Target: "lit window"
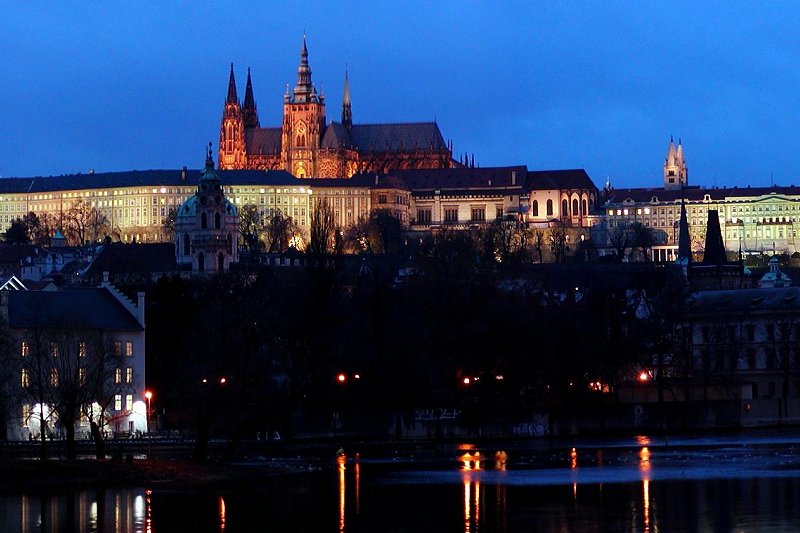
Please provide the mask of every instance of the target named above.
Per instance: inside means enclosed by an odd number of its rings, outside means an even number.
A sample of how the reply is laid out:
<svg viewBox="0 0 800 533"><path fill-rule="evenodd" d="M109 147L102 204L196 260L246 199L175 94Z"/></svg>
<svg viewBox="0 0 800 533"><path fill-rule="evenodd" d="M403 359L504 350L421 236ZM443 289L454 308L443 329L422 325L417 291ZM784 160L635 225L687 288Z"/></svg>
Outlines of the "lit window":
<svg viewBox="0 0 800 533"><path fill-rule="evenodd" d="M84 385L86 381L86 369L84 368L79 368L79 384Z"/></svg>
<svg viewBox="0 0 800 533"><path fill-rule="evenodd" d="M30 373L28 369L23 368L22 370L21 379L21 386L24 388L28 388L30 385Z"/></svg>
<svg viewBox="0 0 800 533"><path fill-rule="evenodd" d="M131 367L127 367L129 368L126 368L126 383L130 384L131 383L133 382L133 370Z"/></svg>
<svg viewBox="0 0 800 533"><path fill-rule="evenodd" d="M21 346L21 356L26 358L29 354L29 345L26 341L22 341Z"/></svg>
<svg viewBox="0 0 800 533"><path fill-rule="evenodd" d="M125 354L128 358L133 356L133 345L131 341L127 341L125 344Z"/></svg>
<svg viewBox="0 0 800 533"><path fill-rule="evenodd" d="M117 341L115 341L114 344L114 355L116 356L120 356L121 354L121 342Z"/></svg>
<svg viewBox="0 0 800 533"><path fill-rule="evenodd" d="M133 406L133 395L129 394L128 393L125 397L125 410L127 411L131 411Z"/></svg>
<svg viewBox="0 0 800 533"><path fill-rule="evenodd" d="M116 368L115 371L115 375L114 382L117 384L121 383L121 370L120 368Z"/></svg>
<svg viewBox="0 0 800 533"><path fill-rule="evenodd" d="M31 408L30 404L22 404L22 427L29 427L29 424L31 416Z"/></svg>
<svg viewBox="0 0 800 533"><path fill-rule="evenodd" d="M78 343L78 353L79 357L85 357L86 355L86 343L82 341Z"/></svg>
<svg viewBox="0 0 800 533"><path fill-rule="evenodd" d="M51 386L56 387L58 386L59 380L58 370L56 368L52 368L51 371L50 378L50 382Z"/></svg>
<svg viewBox="0 0 800 533"><path fill-rule="evenodd" d="M59 351L57 343L51 341L50 346L50 352L53 357L57 357L59 355Z"/></svg>
<svg viewBox="0 0 800 533"><path fill-rule="evenodd" d="M118 394L114 396L114 408L117 412L122 410L122 399L121 395Z"/></svg>

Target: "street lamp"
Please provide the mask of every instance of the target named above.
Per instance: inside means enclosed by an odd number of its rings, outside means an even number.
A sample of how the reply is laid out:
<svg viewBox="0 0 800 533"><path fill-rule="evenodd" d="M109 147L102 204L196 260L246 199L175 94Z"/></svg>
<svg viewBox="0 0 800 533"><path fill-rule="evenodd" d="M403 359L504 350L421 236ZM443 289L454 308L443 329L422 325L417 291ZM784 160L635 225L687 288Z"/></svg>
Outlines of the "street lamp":
<svg viewBox="0 0 800 533"><path fill-rule="evenodd" d="M144 396L147 401L146 422L147 420L147 440L148 444L147 457L149 460L151 457L151 443L150 424L151 406L151 402L153 395L152 391L146 389Z"/></svg>
<svg viewBox="0 0 800 533"><path fill-rule="evenodd" d="M147 410L146 415L147 423L147 427L148 433L150 430L150 424L151 406L151 402L153 395L152 391L146 390L144 396L147 401Z"/></svg>

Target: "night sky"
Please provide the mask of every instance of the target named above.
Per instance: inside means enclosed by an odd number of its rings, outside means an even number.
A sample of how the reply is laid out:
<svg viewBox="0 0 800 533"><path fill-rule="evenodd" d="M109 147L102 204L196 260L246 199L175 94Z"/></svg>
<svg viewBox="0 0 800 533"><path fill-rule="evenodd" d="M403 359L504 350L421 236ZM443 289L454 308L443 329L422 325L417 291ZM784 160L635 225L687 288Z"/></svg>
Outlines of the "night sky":
<svg viewBox="0 0 800 533"><path fill-rule="evenodd" d="M249 65L262 126L279 126L286 82L294 86L303 32L307 34L314 84L326 94L328 119L340 120L344 65L349 67L354 123L437 121L456 153L470 152L481 166L526 164L532 169L585 168L600 188L608 176L615 187L658 186L670 135L683 138L691 184L710 186L800 184L800 4L793 2L459 2L101 2L15 2L4 9L0 27L1 177L51 175L78 172L202 166L205 143L217 143L230 62L235 64L240 99Z"/></svg>

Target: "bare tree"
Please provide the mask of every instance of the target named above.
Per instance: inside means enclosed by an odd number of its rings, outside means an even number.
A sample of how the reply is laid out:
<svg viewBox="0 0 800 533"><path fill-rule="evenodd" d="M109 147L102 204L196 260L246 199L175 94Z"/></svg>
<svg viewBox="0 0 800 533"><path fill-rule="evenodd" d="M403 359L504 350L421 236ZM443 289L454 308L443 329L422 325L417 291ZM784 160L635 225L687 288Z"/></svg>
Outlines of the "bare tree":
<svg viewBox="0 0 800 533"><path fill-rule="evenodd" d="M265 235L267 243L267 251L271 253L277 252L282 254L303 234L300 228L291 217L285 217L279 209L274 216L270 219L266 229Z"/></svg>
<svg viewBox="0 0 800 533"><path fill-rule="evenodd" d="M310 226L310 234L308 248L308 252L314 255L323 255L327 254L336 247L336 240L337 228L335 223L333 210L325 197L315 202L311 213Z"/></svg>
<svg viewBox="0 0 800 533"><path fill-rule="evenodd" d="M562 263L566 260L567 250L567 229L562 223L558 222L554 226L550 228L549 237L551 248L555 263Z"/></svg>
<svg viewBox="0 0 800 533"><path fill-rule="evenodd" d="M239 234L244 245L250 250L257 250L261 248L261 236L265 231L265 225L259 211L258 207L254 204L246 204L239 209Z"/></svg>
<svg viewBox="0 0 800 533"><path fill-rule="evenodd" d="M162 223L162 231L165 236L170 240L174 241L176 234L176 229L177 207L170 207L167 215L163 218Z"/></svg>
<svg viewBox="0 0 800 533"><path fill-rule="evenodd" d="M64 215L64 228L67 238L74 244L81 245L91 242L96 242L110 232L110 225L107 216L88 203L78 198Z"/></svg>

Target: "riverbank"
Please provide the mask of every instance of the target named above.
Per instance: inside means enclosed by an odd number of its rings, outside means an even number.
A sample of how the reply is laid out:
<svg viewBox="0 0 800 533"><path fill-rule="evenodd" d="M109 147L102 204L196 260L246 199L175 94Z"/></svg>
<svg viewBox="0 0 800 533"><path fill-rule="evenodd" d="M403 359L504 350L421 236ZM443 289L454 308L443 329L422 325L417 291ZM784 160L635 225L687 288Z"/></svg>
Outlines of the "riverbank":
<svg viewBox="0 0 800 533"><path fill-rule="evenodd" d="M226 484L239 485L263 481L264 477L304 472L310 468L303 462L289 460L223 464L199 464L184 460L138 459L125 462L87 460L74 461L54 460L12 460L0 461L0 492L40 491L82 489L94 485L109 487L128 487L141 486L148 487L201 488L206 485L220 486Z"/></svg>

